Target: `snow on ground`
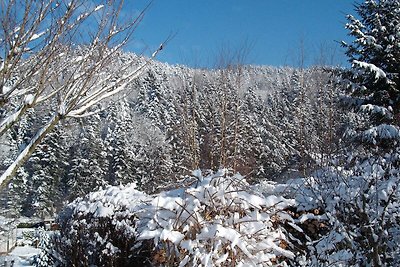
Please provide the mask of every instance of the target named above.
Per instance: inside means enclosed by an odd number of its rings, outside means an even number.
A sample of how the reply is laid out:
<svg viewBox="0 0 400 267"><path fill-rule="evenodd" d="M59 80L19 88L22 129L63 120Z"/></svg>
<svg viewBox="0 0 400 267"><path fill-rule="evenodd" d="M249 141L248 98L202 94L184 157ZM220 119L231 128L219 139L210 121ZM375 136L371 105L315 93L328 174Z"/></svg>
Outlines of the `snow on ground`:
<svg viewBox="0 0 400 267"><path fill-rule="evenodd" d="M39 254L41 250L33 246L31 238L34 234L36 229L32 228L17 228L17 246L7 255L0 256L0 266L11 266L15 267L24 266L35 266L31 264L31 263L34 256ZM15 264L11 265L12 261Z"/></svg>
<svg viewBox="0 0 400 267"><path fill-rule="evenodd" d="M11 266L15 267L24 266L35 266L31 264L31 260L34 256L39 254L40 253L40 249L32 247L33 246L26 246L20 247L18 246L13 249L10 254L6 256L0 256L0 265L3 266ZM14 262L14 265L11 265L11 263Z"/></svg>

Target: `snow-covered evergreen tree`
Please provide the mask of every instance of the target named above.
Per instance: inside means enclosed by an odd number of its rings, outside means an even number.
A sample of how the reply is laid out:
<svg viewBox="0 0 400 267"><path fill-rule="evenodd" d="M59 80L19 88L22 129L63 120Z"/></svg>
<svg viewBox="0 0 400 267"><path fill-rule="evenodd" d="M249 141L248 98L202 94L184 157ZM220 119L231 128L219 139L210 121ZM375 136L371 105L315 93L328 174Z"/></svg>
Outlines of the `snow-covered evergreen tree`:
<svg viewBox="0 0 400 267"><path fill-rule="evenodd" d="M400 37L398 33L400 29L400 2L395 0L369 0L355 6L358 17L349 14L346 27L349 31L349 35L356 39L350 44L342 43L347 50L346 53L352 66L352 70L347 76L349 82L348 86L353 96L358 98L351 101L365 116L369 115L370 119L358 125L358 129L351 130L349 133L365 143L387 145L397 144L400 139L399 123L400 93Z"/></svg>
<svg viewBox="0 0 400 267"><path fill-rule="evenodd" d="M106 181L111 185L115 185L120 183L124 183L123 179L128 180L131 175L130 164L130 145L127 137L134 125L133 125L128 103L125 101L121 101L110 107L110 111L107 115L106 119L106 123L104 131L106 132L104 142L105 149L108 165Z"/></svg>
<svg viewBox="0 0 400 267"><path fill-rule="evenodd" d="M93 116L92 118L84 120L80 123L86 123L85 127L78 126L78 131L77 138L73 140L68 152L68 160L69 162L66 175L64 179L65 192L67 192L68 198L72 200L77 197L84 195L96 188L97 189L108 184L106 180L106 176L108 168L108 164L106 160L106 151L105 146L100 134L101 130L100 120L99 116Z"/></svg>
<svg viewBox="0 0 400 267"><path fill-rule="evenodd" d="M34 214L40 217L49 216L53 216L57 206L61 204L64 197L62 181L63 178L67 169L67 158L65 145L65 138L62 129L56 129L46 137L46 141L42 144L41 143L28 162L29 172L30 170L29 194L27 198L27 201L24 206L24 212L28 215Z"/></svg>
<svg viewBox="0 0 400 267"><path fill-rule="evenodd" d="M349 95L343 97L356 111L346 114L347 128L341 150L335 152L328 164L305 178L295 186L298 196L298 210L317 209L323 211L326 219L319 220L327 226L327 232L320 231L321 236L316 236L308 248L306 266L320 266L339 263L354 266L397 266L399 253L398 240L400 226L398 218L399 211L399 146L398 107L399 103L398 78L399 73L398 40L400 1L383 0L379 1L368 0L355 6L360 19L348 15L349 22L346 27L355 39L353 43L345 46L352 66L351 70L343 74L347 87L350 91Z"/></svg>
<svg viewBox="0 0 400 267"><path fill-rule="evenodd" d="M34 261L33 263L35 267L49 267L54 266L55 260L52 254L53 250L51 242L50 232L46 231L43 227L39 227L35 232L35 238L37 242L37 247L41 249L40 254L34 257Z"/></svg>

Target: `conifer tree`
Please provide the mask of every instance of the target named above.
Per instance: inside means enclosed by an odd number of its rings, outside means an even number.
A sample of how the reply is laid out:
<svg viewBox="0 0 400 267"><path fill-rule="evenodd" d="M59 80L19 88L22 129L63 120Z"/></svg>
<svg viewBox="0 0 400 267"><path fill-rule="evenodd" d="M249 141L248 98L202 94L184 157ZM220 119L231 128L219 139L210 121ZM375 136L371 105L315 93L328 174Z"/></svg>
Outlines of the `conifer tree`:
<svg viewBox="0 0 400 267"><path fill-rule="evenodd" d="M69 149L69 164L65 178L65 190L70 199L73 199L79 196L82 196L90 192L108 184L106 180L106 172L108 168L105 152L106 151L104 143L101 137L101 130L100 117L96 115L80 122L86 126L84 127L76 125L78 128L79 133Z"/></svg>
<svg viewBox="0 0 400 267"><path fill-rule="evenodd" d="M131 174L130 142L127 138L133 126L133 124L129 108L129 105L124 99L110 107L110 112L107 116L106 134L104 142L105 142L105 148L108 165L107 176L107 180L109 184L114 185L128 181Z"/></svg>
<svg viewBox="0 0 400 267"><path fill-rule="evenodd" d="M65 175L67 158L65 139L63 131L58 126L56 129L47 135L44 142L38 146L38 148L29 160L27 166L29 170L29 175L30 179L29 186L29 193L24 206L24 211L27 215L48 216L53 216L53 214L56 210L57 204L60 205L64 196L63 192L62 179Z"/></svg>
<svg viewBox="0 0 400 267"><path fill-rule="evenodd" d="M359 18L349 15L346 27L349 31L349 35L355 39L351 44L342 43L347 50L346 53L352 66L351 72L347 74L350 92L357 101L351 101L358 109L370 118L358 127L363 131L350 133L365 143L376 145L392 145L400 139L399 123L400 119L400 38L399 34L400 26L400 2L395 0L368 0L355 6Z"/></svg>

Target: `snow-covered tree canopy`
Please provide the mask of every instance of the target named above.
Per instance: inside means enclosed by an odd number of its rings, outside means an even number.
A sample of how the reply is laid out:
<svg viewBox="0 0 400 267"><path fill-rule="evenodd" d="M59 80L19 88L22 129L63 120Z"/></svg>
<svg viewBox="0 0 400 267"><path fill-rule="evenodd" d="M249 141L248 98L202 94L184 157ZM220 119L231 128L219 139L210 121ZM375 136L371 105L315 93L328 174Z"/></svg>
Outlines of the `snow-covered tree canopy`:
<svg viewBox="0 0 400 267"><path fill-rule="evenodd" d="M347 49L346 54L355 69L360 71L356 77L362 79L361 88L364 89L362 93L366 95L372 94L375 101L379 101L389 105L398 105L399 99L399 90L400 48L400 2L395 0L383 0L377 1L373 0L369 0L356 6L356 11L360 18L358 19L352 15L348 15L348 22L345 27L350 31L348 34L356 39L350 44L344 44ZM371 75L361 75L368 72Z"/></svg>
<svg viewBox="0 0 400 267"><path fill-rule="evenodd" d="M361 111L367 113L371 116L373 124L377 125L382 124L393 124L397 130L395 136L398 136L399 130L397 126L399 125L400 91L400 33L400 1L392 0L368 0L355 6L359 18L352 15L347 16L348 22L345 27L349 30L349 35L355 38L351 44L347 44L343 42L349 61L352 65L352 69L349 76L349 87L353 95L361 98ZM369 126L365 127L369 132L363 132L361 139L373 141L371 143L379 143L379 139L395 139L392 135L383 137L375 131L372 133L377 135L377 139L370 136L365 136L370 132Z"/></svg>
<svg viewBox="0 0 400 267"><path fill-rule="evenodd" d="M39 129L30 141L0 178L0 182L2 186L11 178L17 169L30 155L46 134L52 130L60 121L70 117L88 116L92 114L100 102L128 88L130 83L139 76L150 59L144 60L139 64L137 57L124 57L125 61L121 61L116 56L131 37L133 32L143 17L144 11L136 17L122 18L121 11L124 0L98 1L97 7L91 2L79 0L65 1L46 0L38 1L34 0L14 1L1 1L0 8L1 21L0 42L1 63L0 68L0 136L5 135L10 128L21 119L28 110L40 108L42 113L51 113L50 117ZM153 58L161 50L161 46L152 54Z"/></svg>

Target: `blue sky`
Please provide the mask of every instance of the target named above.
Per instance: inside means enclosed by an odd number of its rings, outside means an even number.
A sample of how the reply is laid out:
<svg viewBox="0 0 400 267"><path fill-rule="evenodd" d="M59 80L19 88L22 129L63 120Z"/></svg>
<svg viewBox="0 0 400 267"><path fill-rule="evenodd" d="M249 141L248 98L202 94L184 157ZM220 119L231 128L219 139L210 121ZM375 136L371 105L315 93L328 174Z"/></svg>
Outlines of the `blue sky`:
<svg viewBox="0 0 400 267"><path fill-rule="evenodd" d="M300 47L304 47L306 65L312 64L319 61L320 50L325 52L327 63L344 64L346 60L342 51L335 41L348 40L347 33L344 27L346 14L354 14L354 1L349 0L206 0L155 0L135 34L135 41L127 48L136 52L145 50L149 52L156 47L170 34L176 34L159 56L157 60L174 64L182 64L200 67L212 67L215 63L221 50L227 48L232 52L244 46L251 47L244 63L275 66L290 65L298 65L298 58ZM144 6L149 1L143 0L127 0L126 12L134 14ZM334 55L334 62L329 58Z"/></svg>

